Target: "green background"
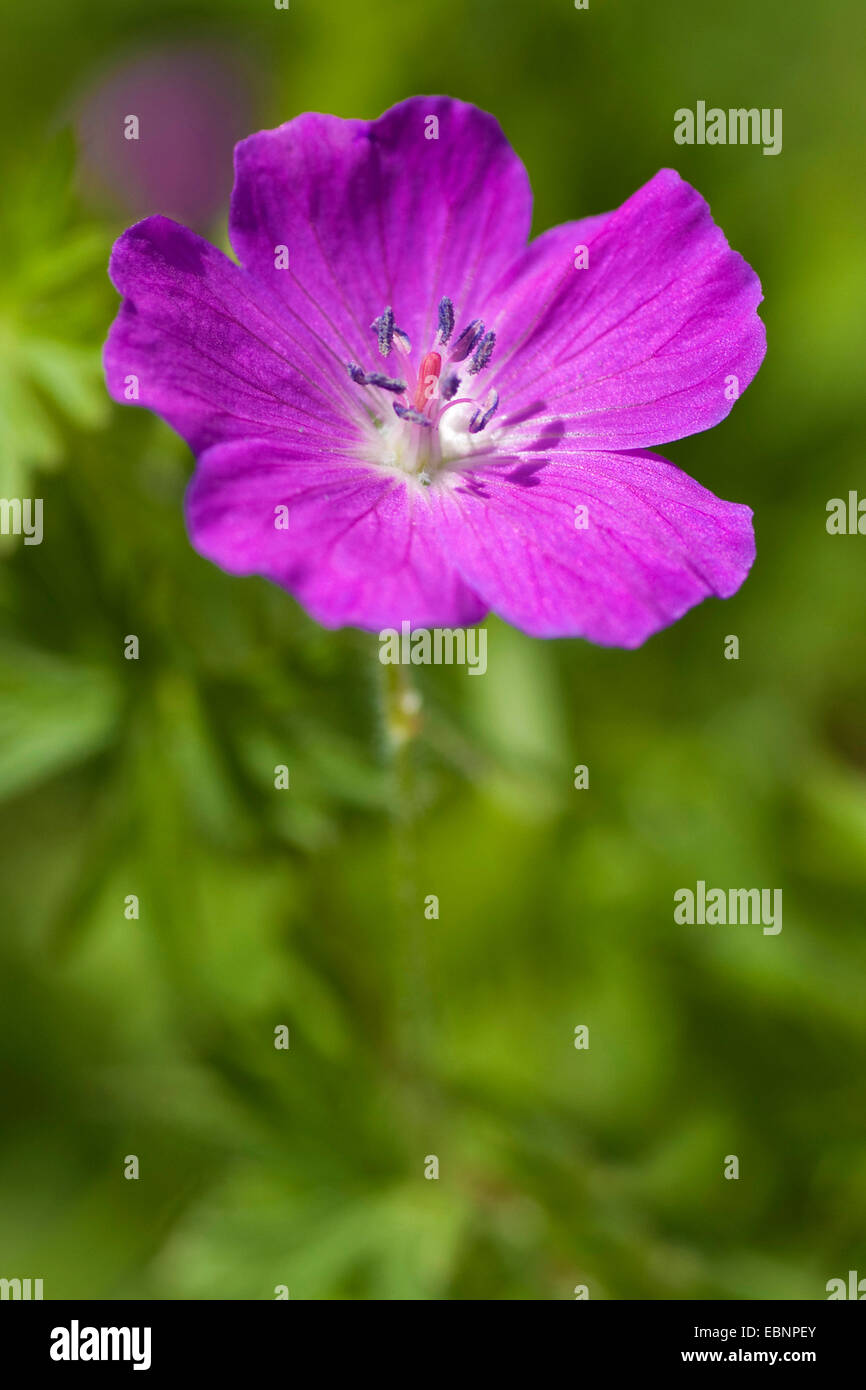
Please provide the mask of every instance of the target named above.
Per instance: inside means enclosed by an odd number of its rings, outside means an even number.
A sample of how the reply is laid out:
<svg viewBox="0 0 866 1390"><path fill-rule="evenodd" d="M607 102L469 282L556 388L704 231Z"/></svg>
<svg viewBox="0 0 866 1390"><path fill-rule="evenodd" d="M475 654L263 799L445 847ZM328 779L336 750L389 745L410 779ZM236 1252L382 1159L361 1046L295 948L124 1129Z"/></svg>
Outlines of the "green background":
<svg viewBox="0 0 866 1390"><path fill-rule="evenodd" d="M866 805L864 538L826 534L826 501L865 484L862 424L866 257L861 4L595 0L581 13L569 1L357 0L208 0L197 5L45 2L5 8L0 80L3 282L0 298L0 494L44 497L46 535L40 548L5 539L0 557L0 1052L0 1277L43 1277L46 1298L273 1298L428 1299L571 1299L579 1282L596 1298L824 1298L826 1280L866 1266L866 1138L864 1134ZM148 45L223 40L254 72L254 126L275 125L308 108L367 118L413 92L449 92L495 112L528 168L536 197L535 229L616 206L664 164L692 180L763 281L769 353L758 378L722 426L663 451L714 491L755 508L758 560L739 596L708 602L635 653L532 640L491 619L488 675L423 668L424 725L411 756L411 787L395 775L383 740L375 637L321 631L277 588L224 575L189 549L180 506L192 459L165 424L105 399L98 354L117 302L104 273L111 241L134 216L78 193L69 112L93 84ZM700 878L712 885L784 889L784 930L675 926L672 892ZM673 111L697 103L784 108L784 148L674 146ZM273 790L275 764L291 767L291 790ZM140 661L122 659L127 633L140 636ZM575 764L590 766L590 789L573 790ZM740 1156L740 1180L724 1180L725 1155ZM123 1179L125 1155L139 1156L140 1180ZM729 633L740 636L740 661L722 657ZM290 1050L274 1050L276 1025L291 1028ZM439 1156L439 1182L423 1179L427 1154ZM206 230L224 245L225 206ZM589 1025L589 1051L574 1049L576 1025ZM140 920L123 916L128 893L140 896ZM441 916L424 920L424 896L436 893Z"/></svg>

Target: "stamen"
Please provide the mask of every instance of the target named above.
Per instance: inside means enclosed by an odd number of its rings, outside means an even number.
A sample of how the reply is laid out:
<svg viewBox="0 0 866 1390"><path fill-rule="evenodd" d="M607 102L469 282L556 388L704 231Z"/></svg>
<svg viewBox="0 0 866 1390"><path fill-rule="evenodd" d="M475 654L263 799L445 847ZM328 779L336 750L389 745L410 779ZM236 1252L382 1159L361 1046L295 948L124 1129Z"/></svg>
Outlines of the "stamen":
<svg viewBox="0 0 866 1390"><path fill-rule="evenodd" d="M448 343L453 333L455 322L455 313L453 304L450 298L444 296L440 301L438 308L438 329L440 341L443 345Z"/></svg>
<svg viewBox="0 0 866 1390"><path fill-rule="evenodd" d="M484 331L484 326L481 320L475 319L463 330L455 342L450 355L450 361L462 361L471 353Z"/></svg>
<svg viewBox="0 0 866 1390"><path fill-rule="evenodd" d="M350 378L357 384L363 386L373 386L397 393L401 393L407 390L407 383L399 379L391 378L380 372L366 372L359 366L353 362L348 362L347 367Z"/></svg>
<svg viewBox="0 0 866 1390"><path fill-rule="evenodd" d="M407 334L399 328L395 326L393 337L393 345L403 356L408 356L411 351L411 343Z"/></svg>
<svg viewBox="0 0 866 1390"><path fill-rule="evenodd" d="M469 434L476 434L484 429L498 408L499 402L499 394L494 387L488 395L485 411L476 410L469 423L468 430Z"/></svg>
<svg viewBox="0 0 866 1390"><path fill-rule="evenodd" d="M440 387L440 396L447 401L450 401L455 395L460 386L460 378L456 372L450 372L442 381Z"/></svg>
<svg viewBox="0 0 866 1390"><path fill-rule="evenodd" d="M481 340L474 354L468 370L471 376L476 374L488 364L492 355L496 339L495 332L489 331Z"/></svg>
<svg viewBox="0 0 866 1390"><path fill-rule="evenodd" d="M368 372L366 375L367 379L366 384L397 393L401 393L407 391L407 383L403 380L389 377L382 373L376 372Z"/></svg>
<svg viewBox="0 0 866 1390"><path fill-rule="evenodd" d="M395 413L399 418L408 422L432 428L432 421L426 417L420 412L414 409L403 406L394 401L393 408Z"/></svg>
<svg viewBox="0 0 866 1390"><path fill-rule="evenodd" d="M370 326L372 331L377 333L379 353L386 358L391 351L395 330L395 321L392 306L387 306L383 312Z"/></svg>

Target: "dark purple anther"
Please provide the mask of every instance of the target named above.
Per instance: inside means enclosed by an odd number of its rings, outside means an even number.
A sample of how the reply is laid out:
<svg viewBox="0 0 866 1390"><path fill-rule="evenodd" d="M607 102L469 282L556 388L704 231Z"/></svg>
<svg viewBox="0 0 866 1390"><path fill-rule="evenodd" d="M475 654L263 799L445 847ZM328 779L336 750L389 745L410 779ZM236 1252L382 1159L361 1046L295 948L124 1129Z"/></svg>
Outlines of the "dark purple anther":
<svg viewBox="0 0 866 1390"><path fill-rule="evenodd" d="M348 373L352 381L361 386L375 386L385 390L401 393L407 390L407 384L402 380L389 377L382 373L376 372L366 372L357 364L353 362L346 363Z"/></svg>
<svg viewBox="0 0 866 1390"><path fill-rule="evenodd" d="M404 420L410 423L421 425L429 428L432 427L432 422L420 412L414 409L403 406L394 401L393 406L394 411L400 419Z"/></svg>
<svg viewBox="0 0 866 1390"><path fill-rule="evenodd" d="M475 319L463 330L455 342L449 358L454 361L462 361L472 352L476 344L483 334L484 330L483 322L479 319Z"/></svg>
<svg viewBox="0 0 866 1390"><path fill-rule="evenodd" d="M392 349L395 328L395 320L392 306L387 306L381 315L370 325L371 329L377 333L379 353L386 358Z"/></svg>
<svg viewBox="0 0 866 1390"><path fill-rule="evenodd" d="M447 401L452 400L460 386L460 378L456 372L450 372L447 376L443 378L440 387L440 394L441 398Z"/></svg>
<svg viewBox="0 0 866 1390"><path fill-rule="evenodd" d="M398 327L395 327L393 337L395 347L405 355L409 354L411 350L411 343L407 334Z"/></svg>
<svg viewBox="0 0 866 1390"><path fill-rule="evenodd" d="M443 345L448 343L452 335L455 323L455 313L453 304L450 298L444 296L440 301L438 309L438 328L440 341Z"/></svg>
<svg viewBox="0 0 866 1390"><path fill-rule="evenodd" d="M469 424L468 429L470 434L476 434L484 429L498 408L499 402L499 396L496 390L492 389L488 397L486 408L483 412L476 410Z"/></svg>
<svg viewBox="0 0 866 1390"><path fill-rule="evenodd" d="M375 386L388 391L400 393L407 391L407 383L402 380L389 377L382 373L376 372L367 372L365 385Z"/></svg>
<svg viewBox="0 0 866 1390"><path fill-rule="evenodd" d="M492 355L496 339L495 332L489 331L481 340L476 349L469 367L470 376L476 374L488 364Z"/></svg>

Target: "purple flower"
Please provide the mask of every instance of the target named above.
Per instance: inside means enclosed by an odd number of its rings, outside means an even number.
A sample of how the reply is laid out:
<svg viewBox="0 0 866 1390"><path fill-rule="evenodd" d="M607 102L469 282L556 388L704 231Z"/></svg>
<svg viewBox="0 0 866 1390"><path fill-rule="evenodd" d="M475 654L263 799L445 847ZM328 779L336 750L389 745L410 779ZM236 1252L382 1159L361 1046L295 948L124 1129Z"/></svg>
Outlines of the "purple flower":
<svg viewBox="0 0 866 1390"><path fill-rule="evenodd" d="M195 549L232 574L261 574L288 590L326 627L428 627L476 623L490 610L534 636L580 635L598 643L635 647L708 595L729 596L739 588L755 556L750 509L720 500L649 448L718 424L755 374L766 350L758 278L717 228L703 199L673 171L662 170L614 212L553 228L527 245L532 197L526 173L494 118L465 103L442 98L411 98L370 123L310 113L239 144L229 230L239 266L192 232L160 216L127 230L114 247L110 275L124 299L104 352L110 392L120 401L135 395L183 435L198 458L185 509Z"/></svg>

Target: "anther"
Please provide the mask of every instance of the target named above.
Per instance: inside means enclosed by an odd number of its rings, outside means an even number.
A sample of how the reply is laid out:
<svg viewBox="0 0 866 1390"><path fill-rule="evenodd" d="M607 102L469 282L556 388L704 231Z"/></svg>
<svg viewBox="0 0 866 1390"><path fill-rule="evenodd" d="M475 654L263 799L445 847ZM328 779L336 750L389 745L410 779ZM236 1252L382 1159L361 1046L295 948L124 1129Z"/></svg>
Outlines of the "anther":
<svg viewBox="0 0 866 1390"><path fill-rule="evenodd" d="M498 392L493 388L488 396L484 411L476 410L467 428L470 434L476 434L484 429L498 408L499 400Z"/></svg>
<svg viewBox="0 0 866 1390"><path fill-rule="evenodd" d="M411 343L407 334L399 328L395 326L393 336L393 345L403 356L408 356L411 351Z"/></svg>
<svg viewBox="0 0 866 1390"><path fill-rule="evenodd" d="M382 373L376 372L367 372L365 384L396 393L401 393L407 391L407 383L403 380L389 377Z"/></svg>
<svg viewBox="0 0 866 1390"><path fill-rule="evenodd" d="M472 352L484 332L484 326L481 320L475 319L463 330L455 342L450 355L451 361L462 361Z"/></svg>
<svg viewBox="0 0 866 1390"><path fill-rule="evenodd" d="M482 338L475 351L468 369L471 376L476 374L488 364L492 355L496 339L495 332L490 331Z"/></svg>
<svg viewBox="0 0 866 1390"><path fill-rule="evenodd" d="M386 358L391 351L395 330L395 321L392 306L387 306L383 312L370 326L372 331L377 333L379 353Z"/></svg>
<svg viewBox="0 0 866 1390"><path fill-rule="evenodd" d="M453 333L455 322L455 313L453 304L450 298L444 296L440 301L438 308L438 329L440 341L443 345L448 343Z"/></svg>
<svg viewBox="0 0 866 1390"><path fill-rule="evenodd" d="M440 387L440 395L444 400L449 401L455 396L460 386L460 378L456 372L450 372L442 381Z"/></svg>
<svg viewBox="0 0 866 1390"><path fill-rule="evenodd" d="M418 411L409 407L405 407L394 401L393 406L395 414L401 419L407 422L432 428L432 421Z"/></svg>
<svg viewBox="0 0 866 1390"><path fill-rule="evenodd" d="M400 394L408 389L406 382L399 379L391 378L380 372L366 372L359 366L353 362L346 363L349 375L353 382L362 386L373 386Z"/></svg>

